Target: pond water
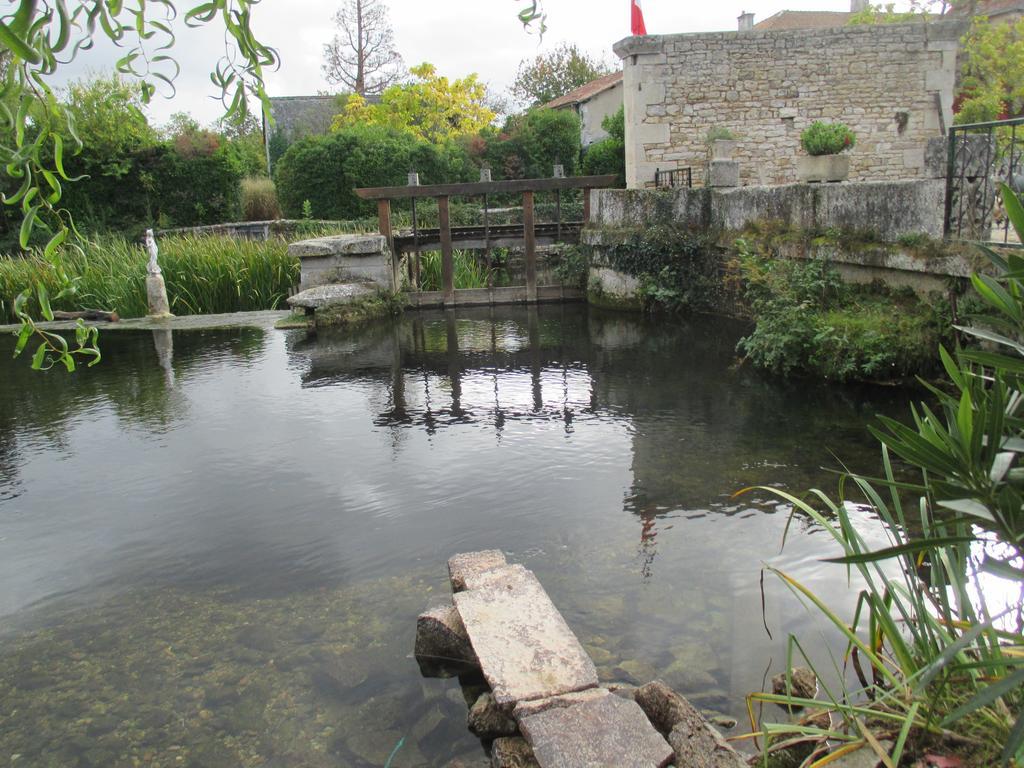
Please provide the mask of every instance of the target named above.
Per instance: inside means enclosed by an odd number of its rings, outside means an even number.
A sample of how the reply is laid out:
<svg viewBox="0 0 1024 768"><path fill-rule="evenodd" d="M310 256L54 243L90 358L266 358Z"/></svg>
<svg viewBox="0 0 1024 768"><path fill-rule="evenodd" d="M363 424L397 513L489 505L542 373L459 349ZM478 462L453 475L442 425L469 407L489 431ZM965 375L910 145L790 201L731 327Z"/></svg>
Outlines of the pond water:
<svg viewBox="0 0 1024 768"><path fill-rule="evenodd" d="M744 327L722 320L664 321L565 306L414 315L359 330L318 335L268 330L106 333L102 365L73 375L32 373L24 360L0 359L0 765L82 767L382 766L400 742L393 766L445 766L451 759L480 760L484 749L465 729L466 704L457 681L423 679L411 654L417 613L448 593L444 561L455 552L497 547L535 571L594 658L603 679L642 682L659 675L707 709L745 719L744 696L784 667L787 632L799 632L816 655L829 656L819 623L773 578L766 575L762 613L761 568L766 562L788 570L840 605L849 600L843 569L819 561L836 550L816 527L797 519L780 553L788 510L767 492L731 495L751 485L835 489L831 466L878 472L878 451L864 427L877 412L903 413L907 393L777 382L735 365L734 346Z"/></svg>

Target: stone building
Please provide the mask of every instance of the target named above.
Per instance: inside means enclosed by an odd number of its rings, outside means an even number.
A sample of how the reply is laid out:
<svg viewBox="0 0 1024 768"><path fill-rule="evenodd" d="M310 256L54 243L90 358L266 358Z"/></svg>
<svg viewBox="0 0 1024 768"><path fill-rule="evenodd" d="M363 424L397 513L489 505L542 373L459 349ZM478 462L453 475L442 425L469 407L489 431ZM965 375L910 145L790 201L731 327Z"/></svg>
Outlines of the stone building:
<svg viewBox="0 0 1024 768"><path fill-rule="evenodd" d="M602 123L605 118L616 113L623 104L623 72L616 72L588 83L548 103L543 107L553 109L571 109L577 113L581 121L581 140L584 148L607 137L607 132L602 128Z"/></svg>
<svg viewBox="0 0 1024 768"><path fill-rule="evenodd" d="M756 29L751 20L745 31L628 37L614 46L624 65L627 185L631 188L653 186L656 171L692 167L695 182L700 180L707 155L706 138L711 128L728 128L738 141L734 158L740 162L740 184L782 184L796 181L796 159L800 153L800 132L815 120L846 122L857 134L857 143L851 154L851 180L894 180L926 177L925 157L928 140L943 136L952 121L953 94L957 68L958 42L966 27L965 20L944 20L903 24L786 29Z"/></svg>

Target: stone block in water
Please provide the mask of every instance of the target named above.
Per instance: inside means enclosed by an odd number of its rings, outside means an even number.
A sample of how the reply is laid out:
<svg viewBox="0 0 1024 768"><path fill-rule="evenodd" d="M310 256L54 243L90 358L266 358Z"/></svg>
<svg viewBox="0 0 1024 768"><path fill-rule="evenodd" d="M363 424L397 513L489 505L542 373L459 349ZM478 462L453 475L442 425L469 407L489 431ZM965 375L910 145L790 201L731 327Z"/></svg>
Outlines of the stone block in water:
<svg viewBox="0 0 1024 768"><path fill-rule="evenodd" d="M453 605L449 603L434 607L421 614L418 618L414 654L419 661L442 666L446 663L478 665L478 662L460 615Z"/></svg>
<svg viewBox="0 0 1024 768"><path fill-rule="evenodd" d="M450 580L453 592L461 592L467 588L466 583L467 578L498 567L507 565L507 561L503 552L499 550L485 550L478 552L458 554L449 559L448 566Z"/></svg>
<svg viewBox="0 0 1024 768"><path fill-rule="evenodd" d="M540 768L528 743L521 737L513 737L511 738L500 738L493 741L491 756L491 768Z"/></svg>
<svg viewBox="0 0 1024 768"><path fill-rule="evenodd" d="M516 721L500 708L490 693L484 693L477 700L471 708L468 714L468 726L470 731L480 738L486 740L502 737L518 735L519 731Z"/></svg>
<svg viewBox="0 0 1024 768"><path fill-rule="evenodd" d="M654 728L640 707L633 701L610 695L606 695L568 707L551 709L520 719L520 726L541 768L588 768L599 765L613 765L617 768L663 768L671 763L674 757L673 749ZM679 765L693 766L684 761Z"/></svg>

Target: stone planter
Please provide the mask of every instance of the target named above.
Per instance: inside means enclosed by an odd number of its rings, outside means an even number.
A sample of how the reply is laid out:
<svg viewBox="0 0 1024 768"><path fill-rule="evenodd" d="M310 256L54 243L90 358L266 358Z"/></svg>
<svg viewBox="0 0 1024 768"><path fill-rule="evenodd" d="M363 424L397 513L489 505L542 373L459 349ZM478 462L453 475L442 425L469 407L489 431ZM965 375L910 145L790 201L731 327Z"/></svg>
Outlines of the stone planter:
<svg viewBox="0 0 1024 768"><path fill-rule="evenodd" d="M838 182L846 180L849 175L849 155L836 155L802 156L797 158L797 173L799 181L803 183Z"/></svg>
<svg viewBox="0 0 1024 768"><path fill-rule="evenodd" d="M711 142L711 160L732 160L738 141L731 139L719 139Z"/></svg>

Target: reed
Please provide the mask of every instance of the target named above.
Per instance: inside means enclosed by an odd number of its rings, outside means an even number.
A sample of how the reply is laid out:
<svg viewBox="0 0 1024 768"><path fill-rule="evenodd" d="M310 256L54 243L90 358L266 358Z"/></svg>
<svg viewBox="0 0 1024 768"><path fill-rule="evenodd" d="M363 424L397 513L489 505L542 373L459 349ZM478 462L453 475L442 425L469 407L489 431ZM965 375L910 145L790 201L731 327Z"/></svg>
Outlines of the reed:
<svg viewBox="0 0 1024 768"><path fill-rule="evenodd" d="M160 242L160 262L166 282L171 311L179 315L222 313L282 308L285 299L299 282L299 261L287 254L287 242L275 238L264 242L223 237L190 235L164 238ZM13 303L20 292L41 284L54 296L70 281L74 291L54 304L54 308L71 311L91 308L117 311L124 318L144 316L148 311L145 284L147 257L139 245L118 236L85 241L80 247L66 247L48 261L40 251L21 256L0 256L0 315L14 322ZM38 307L30 305L29 312L38 313Z"/></svg>

